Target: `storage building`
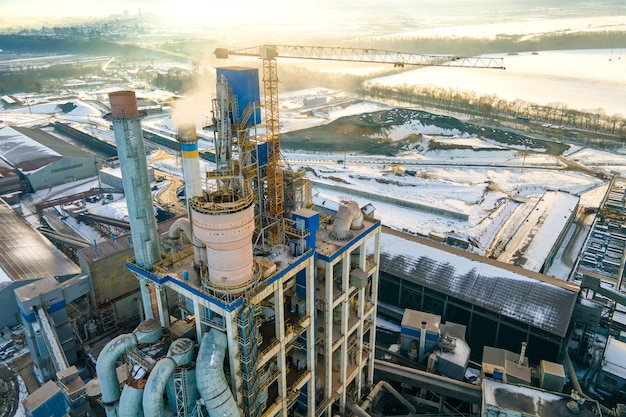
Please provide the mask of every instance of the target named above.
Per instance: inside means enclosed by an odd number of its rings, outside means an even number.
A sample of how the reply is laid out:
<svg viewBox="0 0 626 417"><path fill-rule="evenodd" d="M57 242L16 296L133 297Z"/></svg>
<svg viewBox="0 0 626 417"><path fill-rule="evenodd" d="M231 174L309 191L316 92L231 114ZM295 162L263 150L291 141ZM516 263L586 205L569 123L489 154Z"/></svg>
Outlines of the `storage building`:
<svg viewBox="0 0 626 417"><path fill-rule="evenodd" d="M72 145L40 129L17 127L5 127L0 130L0 158L17 171L22 179L28 181L29 187L33 191L82 179L96 176L101 163L95 156Z"/></svg>

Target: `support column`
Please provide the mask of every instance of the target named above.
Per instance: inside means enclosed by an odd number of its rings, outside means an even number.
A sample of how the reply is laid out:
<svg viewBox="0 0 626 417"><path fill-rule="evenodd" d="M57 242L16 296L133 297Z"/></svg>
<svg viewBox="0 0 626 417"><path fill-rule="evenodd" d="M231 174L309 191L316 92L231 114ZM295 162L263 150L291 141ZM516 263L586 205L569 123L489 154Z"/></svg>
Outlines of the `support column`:
<svg viewBox="0 0 626 417"><path fill-rule="evenodd" d="M316 334L317 330L315 326L315 316L316 312L315 295L316 290L315 275L315 266L314 257L310 256L306 272L306 281L307 285L306 290L306 314L310 320L309 326L306 331L307 336L307 368L312 375L307 385L307 407L309 416L315 415L315 396L316 388L315 384L316 376Z"/></svg>
<svg viewBox="0 0 626 417"><path fill-rule="evenodd" d="M193 297L192 300L195 318L196 340L201 341L202 339L202 322L201 324L202 313L201 309L205 308L204 307L200 305L198 297Z"/></svg>
<svg viewBox="0 0 626 417"><path fill-rule="evenodd" d="M377 309L379 285L379 275L380 253L380 242L381 230L379 226L376 231L374 239L374 255L375 267L371 278L372 282L371 288L372 292L371 297L374 308L372 320L375 320L377 315ZM368 366L367 385L373 385L374 377L374 365L376 342L376 332L374 327L370 332L370 352L368 362Z"/></svg>
<svg viewBox="0 0 626 417"><path fill-rule="evenodd" d="M242 409L240 390L241 386L241 379L238 375L238 371L241 366L239 358L240 350L237 338L239 328L234 324L236 319L241 312L241 308L240 308L231 313L223 311L221 313L226 322L226 329L228 341L228 350L230 369L230 375L231 381L237 381L237 386L231 386L231 390L234 398L237 403L240 410Z"/></svg>
<svg viewBox="0 0 626 417"><path fill-rule="evenodd" d="M141 295L141 299L144 313L144 317L146 320L154 318L154 314L152 310L152 304L149 287L148 281L145 277L135 274L139 282L140 291Z"/></svg>
<svg viewBox="0 0 626 417"><path fill-rule="evenodd" d="M333 299L334 291L333 274L334 264L330 263L326 265L325 282L325 286L326 292L325 297L326 299L324 316L325 336L324 350L325 372L324 397L326 398L330 397L332 390L332 361L333 329Z"/></svg>
<svg viewBox="0 0 626 417"><path fill-rule="evenodd" d="M274 292L275 320L275 327L276 337L280 344L280 349L277 354L277 363L280 374L280 377L278 381L278 396L283 398L283 406L280 413L282 417L287 417L287 398L288 390L286 378L288 369L286 362L285 341L285 326L284 303L284 280L281 279Z"/></svg>
<svg viewBox="0 0 626 417"><path fill-rule="evenodd" d="M155 285L157 303L159 315L161 326L165 328L169 328L170 324L169 311L167 303L167 300L165 292L165 287L159 285Z"/></svg>
<svg viewBox="0 0 626 417"><path fill-rule="evenodd" d="M343 300L340 305L342 309L341 320L341 326L342 342L340 348L340 382L343 387L339 403L341 415L345 414L347 390L347 367L349 362L348 357L348 343L349 339L348 330L348 326L350 314L349 293L350 287L349 276L350 270L351 254L348 250L343 259L341 274L343 295Z"/></svg>

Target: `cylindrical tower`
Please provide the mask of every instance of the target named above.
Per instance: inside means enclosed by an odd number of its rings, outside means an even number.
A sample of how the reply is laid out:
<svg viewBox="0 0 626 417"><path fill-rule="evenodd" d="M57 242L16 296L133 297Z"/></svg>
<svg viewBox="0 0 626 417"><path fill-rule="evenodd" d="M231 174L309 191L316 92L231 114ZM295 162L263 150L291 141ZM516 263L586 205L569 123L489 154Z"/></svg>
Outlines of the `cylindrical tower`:
<svg viewBox="0 0 626 417"><path fill-rule="evenodd" d="M215 203L198 198L191 201L191 210L194 236L201 240L206 246L206 254L209 282L228 291L239 292L254 275L254 268L252 244L252 238L254 230L254 207L250 198L221 203Z"/></svg>
<svg viewBox="0 0 626 417"><path fill-rule="evenodd" d="M160 247L157 229L157 224L155 219L146 159L146 155L140 120L145 115L138 111L135 93L131 90L108 93L112 111L109 116L113 126L122 176L123 185L127 203L136 264L142 268L149 270L160 260Z"/></svg>
<svg viewBox="0 0 626 417"><path fill-rule="evenodd" d="M179 133L178 138L180 145L182 160L182 164L185 187L185 193L187 201L193 197L201 195L202 191L202 187L200 170L198 146L198 139L194 125L178 126Z"/></svg>

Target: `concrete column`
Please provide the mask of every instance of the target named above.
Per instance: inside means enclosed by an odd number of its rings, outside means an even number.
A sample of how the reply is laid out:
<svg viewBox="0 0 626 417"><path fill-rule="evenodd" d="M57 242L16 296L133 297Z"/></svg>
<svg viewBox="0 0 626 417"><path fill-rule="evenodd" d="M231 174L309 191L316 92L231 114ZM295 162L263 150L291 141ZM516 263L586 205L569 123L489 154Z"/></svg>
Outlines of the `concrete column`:
<svg viewBox="0 0 626 417"><path fill-rule="evenodd" d="M275 326L276 337L280 344L280 348L277 354L277 363L280 374L278 381L278 395L283 398L283 406L280 413L282 417L287 417L287 409L286 405L288 388L286 379L288 367L286 365L285 336L284 290L284 281L282 278L274 290Z"/></svg>
<svg viewBox="0 0 626 417"><path fill-rule="evenodd" d="M311 374L311 378L308 384L307 394L309 415L314 415L315 407L315 396L316 388L315 384L316 376L315 372L316 366L316 360L315 343L317 330L315 326L315 314L316 310L315 299L315 265L314 258L312 255L309 259L306 271L306 280L307 284L306 291L306 313L310 320L310 323L307 330L307 368Z"/></svg>
<svg viewBox="0 0 626 417"><path fill-rule="evenodd" d="M233 396L237 403L240 409L242 409L242 399L238 392L241 385L241 378L239 377L237 372L240 368L240 359L239 361L240 348L237 337L239 329L234 320L241 312L242 308L239 308L231 313L224 311L221 314L225 321L228 340L228 351L230 367L230 375L231 381L237 381L237 386L231 386L231 389Z"/></svg>
<svg viewBox="0 0 626 417"><path fill-rule="evenodd" d="M341 352L340 363L340 382L343 387L339 403L340 408L340 412L342 415L345 413L347 389L346 388L347 383L348 349L348 326L350 314L349 294L350 286L349 276L350 270L351 255L349 251L347 251L344 257L342 267L342 277L343 300L340 304L342 308L341 321L341 326L342 340L340 348Z"/></svg>
<svg viewBox="0 0 626 417"><path fill-rule="evenodd" d="M148 280L142 276L135 274L139 282L140 291L141 295L141 299L144 313L145 320L154 318L154 314L152 310L152 304L149 287L148 286Z"/></svg>
<svg viewBox="0 0 626 417"><path fill-rule="evenodd" d="M332 384L332 353L333 331L333 297L334 293L333 282L333 271L334 265L330 263L326 265L325 282L325 286L326 292L325 296L326 300L324 317L325 337L324 350L325 372L324 396L329 397L331 392Z"/></svg>
<svg viewBox="0 0 626 417"><path fill-rule="evenodd" d="M200 305L198 296L194 296L192 299L193 306L195 318L196 340L201 341L202 339L202 322L201 324L202 311L204 308L204 306Z"/></svg>
<svg viewBox="0 0 626 417"><path fill-rule="evenodd" d="M167 302L165 291L165 287L159 285L155 285L156 292L156 296L158 309L161 326L165 328L169 328L170 324L169 312Z"/></svg>
<svg viewBox="0 0 626 417"><path fill-rule="evenodd" d="M380 243L381 229L377 228L375 233L374 240L374 261L376 265L371 279L371 289L372 293L371 297L374 307L372 320L373 319L375 323L377 313L378 291L379 272L380 254ZM367 380L367 385L373 385L374 377L374 363L376 340L376 335L375 328L373 328L370 333L370 354L368 360L369 362Z"/></svg>

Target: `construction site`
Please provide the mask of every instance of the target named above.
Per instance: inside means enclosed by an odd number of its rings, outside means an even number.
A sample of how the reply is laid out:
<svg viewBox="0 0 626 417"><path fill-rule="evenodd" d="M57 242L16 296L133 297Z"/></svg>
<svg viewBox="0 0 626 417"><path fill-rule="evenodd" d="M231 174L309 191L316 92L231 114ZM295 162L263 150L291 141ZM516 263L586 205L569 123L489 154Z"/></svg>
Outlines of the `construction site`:
<svg viewBox="0 0 626 417"><path fill-rule="evenodd" d="M116 162L107 167L84 152L64 151L55 139L19 126L0 129L1 139L20 145L2 154L7 173L0 213L0 263L10 279L0 290L0 299L9 311L0 327L23 326L22 344L29 350L35 372L44 383L20 401L26 416L188 417L455 416L626 416L626 328L618 317L626 302L622 286L625 250L626 182L614 175L568 281L546 275L576 218L580 198L563 191L548 191L531 208L498 260L470 253L450 236L421 236L387 228L370 208L346 197L335 206L317 203L305 169L294 169L281 155L277 61L287 58L407 65L502 69L502 59L432 56L339 48L264 45L256 48L215 50L216 57L259 57L262 67L218 66L210 123L179 125L173 142L152 131L148 136L178 153L183 170L184 200L176 206L173 188L169 190L170 217L157 222L153 192L157 175L147 162L147 136L141 124L148 113L140 108L134 90L109 91L107 120L114 136L115 145L56 121L53 128L104 152L115 152ZM87 213L79 203L70 216L83 222L100 224L112 237L99 242L69 237L49 218L47 228L33 230L15 210L16 200L30 198L14 189L51 190L54 185L73 183L98 175L99 187L36 203L36 216L43 218L58 206L94 198L103 205L123 193L129 215L125 221ZM16 413L16 382L0 386L12 395L0 412ZM198 131L209 131L214 144L212 152L200 152ZM13 343L0 345L0 353L16 351ZM572 360L587 366L576 369Z"/></svg>

